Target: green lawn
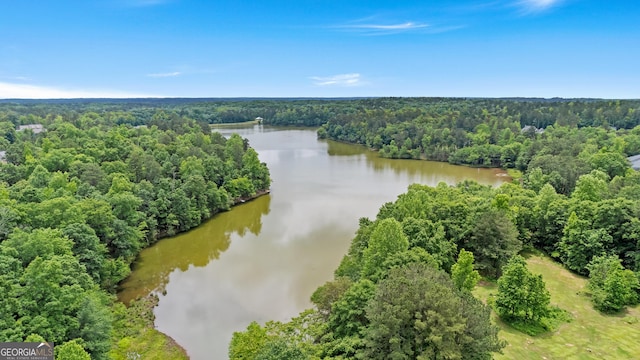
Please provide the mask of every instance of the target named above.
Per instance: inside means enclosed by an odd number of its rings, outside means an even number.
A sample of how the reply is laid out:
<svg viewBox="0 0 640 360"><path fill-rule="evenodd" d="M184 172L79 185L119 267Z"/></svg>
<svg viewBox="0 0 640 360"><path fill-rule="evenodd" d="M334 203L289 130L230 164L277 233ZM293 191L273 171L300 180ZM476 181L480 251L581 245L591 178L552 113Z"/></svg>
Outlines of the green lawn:
<svg viewBox="0 0 640 360"><path fill-rule="evenodd" d="M493 319L501 327L500 337L509 342L502 355L495 355L497 359L640 359L640 306L631 307L624 313L613 315L604 315L594 309L588 296L585 294L587 279L570 272L549 258L538 255L530 255L527 260L529 270L536 274L541 274L551 295L551 304L559 307L571 313L573 320L569 323L564 323L555 331L533 337L517 331L505 324L493 313ZM482 282L473 292L480 299L485 300L492 294L497 294L497 284Z"/></svg>

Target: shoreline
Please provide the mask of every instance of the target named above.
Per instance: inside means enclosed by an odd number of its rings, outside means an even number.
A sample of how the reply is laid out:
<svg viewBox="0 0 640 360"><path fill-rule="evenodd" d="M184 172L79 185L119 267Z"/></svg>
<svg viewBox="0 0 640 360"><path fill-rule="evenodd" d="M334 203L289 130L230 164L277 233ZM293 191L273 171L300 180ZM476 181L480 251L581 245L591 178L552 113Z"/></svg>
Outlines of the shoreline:
<svg viewBox="0 0 640 360"><path fill-rule="evenodd" d="M226 123L217 123L209 124L210 128L213 129L220 128L233 127L240 126L253 125L257 125L262 123L262 121L258 120L251 120L249 121L242 122Z"/></svg>
<svg viewBox="0 0 640 360"><path fill-rule="evenodd" d="M145 295L131 300L127 302L120 300L118 295L119 291L116 291L116 303L121 303L129 309L135 303L144 308L143 313L137 315L151 320L150 322L144 329L145 332L155 332L165 339L165 346L184 355L185 358L190 358L185 348L178 343L175 339L165 333L160 331L155 328L155 316L153 311L159 301L156 291L161 291L161 289L155 289ZM263 196L271 193L270 189L258 190L254 195L247 197L242 197L234 199L233 203L229 209L225 211L230 211L235 207L251 201ZM224 211L221 211L213 214L208 218L203 220L199 225L188 230L171 235L164 233L160 234L157 240L143 249L151 247L160 241L166 239L179 235L187 233L192 230L197 228L217 215ZM144 336L141 332L140 336ZM135 263L134 261L131 265Z"/></svg>
<svg viewBox="0 0 640 360"><path fill-rule="evenodd" d="M270 189L256 191L256 194L248 197L241 197L234 199L232 204L228 210L219 211L211 214L211 215L196 226L189 229L185 231L178 232L174 234L170 235L165 232L159 232L156 240L151 243L147 246L140 249L140 251L153 246L161 240L170 238L190 232L192 230L197 228L217 215L224 212L233 210L232 209L236 206L249 202L262 196L270 194ZM136 256L136 260L129 265L131 266L135 263L137 259L137 254ZM126 279L124 279L120 282L122 282ZM117 290L116 296L118 292Z"/></svg>
<svg viewBox="0 0 640 360"><path fill-rule="evenodd" d="M475 166L467 164L457 164L446 161L431 159L422 156L418 159L414 158L396 158L384 157L380 155L380 151L363 144L356 143L334 139L328 138L318 138L318 140L327 141L332 141L338 143L362 147L363 148L369 151L376 153L378 157L382 159L395 160L423 161L428 161L447 164L455 166L459 166L468 168L473 169L484 169L493 170L495 176L507 178L512 181L514 180L513 174L512 176L507 169L501 167L481 166Z"/></svg>
<svg viewBox="0 0 640 360"><path fill-rule="evenodd" d="M241 204L248 202L249 202L262 196L270 194L271 190L272 189L264 189L266 190L260 190L255 192L257 193L253 195L248 197L241 197L234 200L234 203L232 207ZM231 208L228 210L227 211L231 210ZM209 218L209 219L213 217L213 216Z"/></svg>

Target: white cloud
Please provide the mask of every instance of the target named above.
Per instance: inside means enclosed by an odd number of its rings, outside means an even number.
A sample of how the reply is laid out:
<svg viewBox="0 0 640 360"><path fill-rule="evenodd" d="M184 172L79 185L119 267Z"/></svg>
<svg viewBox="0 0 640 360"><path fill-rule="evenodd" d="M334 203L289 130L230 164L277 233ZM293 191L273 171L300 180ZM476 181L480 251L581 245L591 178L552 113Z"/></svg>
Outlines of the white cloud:
<svg viewBox="0 0 640 360"><path fill-rule="evenodd" d="M141 94L109 90L73 90L44 86L0 82L0 99L48 99L71 98L137 98L158 97L157 95Z"/></svg>
<svg viewBox="0 0 640 360"><path fill-rule="evenodd" d="M430 26L426 24L415 23L411 22L406 22L404 23L387 25L377 24L364 24L344 26L350 28L369 29L380 30L407 30L423 28Z"/></svg>
<svg viewBox="0 0 640 360"><path fill-rule="evenodd" d="M369 35L380 35L393 34L424 29L429 27L430 25L423 23L418 23L409 21L404 23L386 24L364 23L351 24L336 26L335 28L357 32L360 32Z"/></svg>
<svg viewBox="0 0 640 360"><path fill-rule="evenodd" d="M145 75L148 77L158 78L169 77L173 77L178 76L182 74L181 72L175 71L177 72L159 73L155 73Z"/></svg>
<svg viewBox="0 0 640 360"><path fill-rule="evenodd" d="M350 73L348 74L341 74L325 77L319 77L315 76L311 78L316 86L329 86L348 87L352 87L364 85L364 84L359 73Z"/></svg>
<svg viewBox="0 0 640 360"><path fill-rule="evenodd" d="M521 7L527 12L540 12L549 9L554 6L559 4L563 0L520 0L517 4Z"/></svg>

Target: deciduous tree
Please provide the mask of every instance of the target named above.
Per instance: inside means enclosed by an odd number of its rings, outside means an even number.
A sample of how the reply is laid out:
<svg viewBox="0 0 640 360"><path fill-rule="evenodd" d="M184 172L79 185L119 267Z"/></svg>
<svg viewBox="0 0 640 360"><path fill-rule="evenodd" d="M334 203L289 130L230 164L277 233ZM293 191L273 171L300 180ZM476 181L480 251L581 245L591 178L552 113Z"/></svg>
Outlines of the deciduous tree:
<svg viewBox="0 0 640 360"><path fill-rule="evenodd" d="M474 268L474 254L463 249L461 249L456 263L451 267L451 276L454 283L458 289L462 290L471 291L480 279L480 274Z"/></svg>
<svg viewBox="0 0 640 360"><path fill-rule="evenodd" d="M534 275L527 269L525 259L518 255L512 258L503 269L503 274L498 281L498 293L495 301L496 309L499 315L508 321L521 320L527 322L535 322L548 315L549 311L550 295L546 288L541 275Z"/></svg>
<svg viewBox="0 0 640 360"><path fill-rule="evenodd" d="M592 293L592 300L596 309L605 312L616 312L621 310L627 305L631 305L637 303L638 299L637 291L640 287L637 276L631 271L624 269L618 256L597 256L591 261L587 267L589 271L589 281L588 286Z"/></svg>
<svg viewBox="0 0 640 360"><path fill-rule="evenodd" d="M369 240L367 248L363 251L363 261L362 276L367 277L373 275L381 266L385 259L396 253L407 250L409 245L408 239L402 230L401 224L393 218L381 220L376 224Z"/></svg>

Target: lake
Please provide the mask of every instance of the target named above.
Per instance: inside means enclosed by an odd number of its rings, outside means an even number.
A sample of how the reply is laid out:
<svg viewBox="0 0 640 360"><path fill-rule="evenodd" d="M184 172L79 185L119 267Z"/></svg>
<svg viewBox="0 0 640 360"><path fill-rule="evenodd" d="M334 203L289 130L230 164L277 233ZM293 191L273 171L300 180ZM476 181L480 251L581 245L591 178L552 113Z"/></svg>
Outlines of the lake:
<svg viewBox="0 0 640 360"><path fill-rule="evenodd" d="M192 231L161 241L140 253L131 275L121 286L119 297L123 302L155 291L159 297L159 303L155 310L157 329L174 338L194 360L227 359L228 344L234 331L244 330L251 321L288 320L310 306L309 297L317 287L332 278L333 272L346 252L358 226L358 219L362 217L374 218L379 208L386 202L393 201L414 182L435 186L439 182L455 184L466 179L472 179L484 184L497 186L508 179L501 170L471 168L430 161L382 159L364 147L317 139L315 130L305 129L278 128L256 125L249 128L219 129L225 135L235 132L248 139L262 161L268 164L272 179L271 193L217 215Z"/></svg>

